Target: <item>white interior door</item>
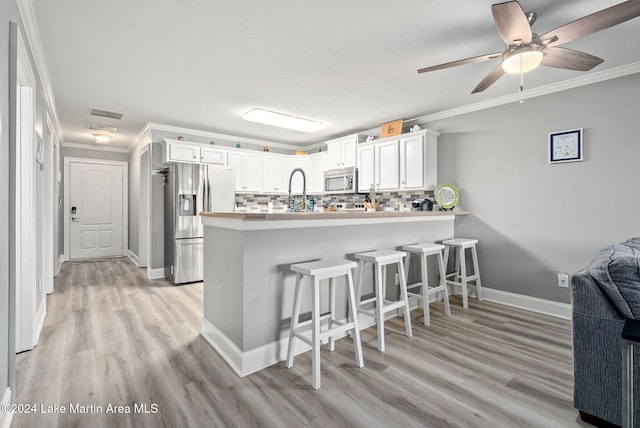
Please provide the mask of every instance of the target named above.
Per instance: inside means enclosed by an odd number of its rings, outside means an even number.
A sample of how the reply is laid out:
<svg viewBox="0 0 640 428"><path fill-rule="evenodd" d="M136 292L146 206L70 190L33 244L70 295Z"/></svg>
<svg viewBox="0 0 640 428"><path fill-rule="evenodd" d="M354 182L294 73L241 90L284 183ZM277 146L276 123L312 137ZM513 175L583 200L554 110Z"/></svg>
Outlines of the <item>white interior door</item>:
<svg viewBox="0 0 640 428"><path fill-rule="evenodd" d="M124 164L88 162L79 160L71 160L69 164L69 170L68 181L69 185L68 212L69 223L70 260L124 255L124 241L123 236L125 207L124 196Z"/></svg>

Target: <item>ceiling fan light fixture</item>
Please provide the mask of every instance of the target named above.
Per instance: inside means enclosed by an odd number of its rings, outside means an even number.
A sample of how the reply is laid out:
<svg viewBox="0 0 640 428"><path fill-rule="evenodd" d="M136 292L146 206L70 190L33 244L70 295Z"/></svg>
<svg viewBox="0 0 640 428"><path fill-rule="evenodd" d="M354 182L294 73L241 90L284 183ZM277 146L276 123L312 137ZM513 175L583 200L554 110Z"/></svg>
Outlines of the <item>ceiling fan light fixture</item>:
<svg viewBox="0 0 640 428"><path fill-rule="evenodd" d="M305 133L310 133L318 131L324 128L325 124L321 122L280 113L259 108L255 108L243 114L243 118L246 120L278 127L294 130Z"/></svg>
<svg viewBox="0 0 640 428"><path fill-rule="evenodd" d="M528 46L517 47L506 53L503 58L502 63L502 67L505 72L511 74L519 74L528 72L534 69L540 65L544 56L542 47L535 45L526 45Z"/></svg>

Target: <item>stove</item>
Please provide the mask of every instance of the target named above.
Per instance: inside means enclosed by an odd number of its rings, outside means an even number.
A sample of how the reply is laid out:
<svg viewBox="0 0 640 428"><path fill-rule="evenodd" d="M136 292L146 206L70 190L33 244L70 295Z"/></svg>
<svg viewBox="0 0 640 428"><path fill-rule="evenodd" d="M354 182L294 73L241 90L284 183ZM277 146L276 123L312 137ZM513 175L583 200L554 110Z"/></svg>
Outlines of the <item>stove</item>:
<svg viewBox="0 0 640 428"><path fill-rule="evenodd" d="M365 211L365 207L364 203L353 203L343 202L339 202L334 205L335 212L336 211Z"/></svg>

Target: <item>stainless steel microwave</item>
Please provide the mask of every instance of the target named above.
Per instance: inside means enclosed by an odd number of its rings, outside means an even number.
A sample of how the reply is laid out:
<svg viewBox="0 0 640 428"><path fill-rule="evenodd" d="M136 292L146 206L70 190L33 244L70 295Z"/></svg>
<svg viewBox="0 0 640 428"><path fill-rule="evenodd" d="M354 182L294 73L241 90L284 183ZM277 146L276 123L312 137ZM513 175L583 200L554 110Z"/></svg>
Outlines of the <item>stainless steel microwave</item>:
<svg viewBox="0 0 640 428"><path fill-rule="evenodd" d="M324 193L333 194L338 194L357 193L357 167L349 167L348 168L328 170L324 172Z"/></svg>

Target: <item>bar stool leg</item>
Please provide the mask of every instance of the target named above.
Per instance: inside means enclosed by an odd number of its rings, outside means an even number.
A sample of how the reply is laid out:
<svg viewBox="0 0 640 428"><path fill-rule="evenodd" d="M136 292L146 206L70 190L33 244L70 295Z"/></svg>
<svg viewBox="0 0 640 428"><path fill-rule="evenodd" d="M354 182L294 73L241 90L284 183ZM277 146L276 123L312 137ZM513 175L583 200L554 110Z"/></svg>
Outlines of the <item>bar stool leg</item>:
<svg viewBox="0 0 640 428"><path fill-rule="evenodd" d="M477 250L475 244L472 248L471 246L472 255L474 270L474 276L476 276L476 281L475 279L477 293L479 302L483 300L483 296L480 275L479 270L479 266L477 256Z"/></svg>
<svg viewBox="0 0 640 428"><path fill-rule="evenodd" d="M450 308L448 286L446 280L446 270L442 256L442 254L438 254L437 257L438 261L438 265L440 277L440 281L439 285L443 288L443 299L445 310L445 316L451 316L451 312Z"/></svg>
<svg viewBox="0 0 640 428"><path fill-rule="evenodd" d="M633 398L633 345L629 342L623 339L622 344L623 372L622 375L622 428L632 428L634 419Z"/></svg>
<svg viewBox="0 0 640 428"><path fill-rule="evenodd" d="M458 271L460 274L460 281L462 286L463 302L463 308L468 308L468 290L466 264L466 258L465 254L466 250L461 246L458 251L459 255L458 261L459 265Z"/></svg>
<svg viewBox="0 0 640 428"><path fill-rule="evenodd" d="M427 258L425 254L420 254L421 259L422 281L422 295L424 318L424 325L429 327L430 323L429 296L428 283Z"/></svg>
<svg viewBox="0 0 640 428"><path fill-rule="evenodd" d="M293 362L294 356L293 349L295 337L294 332L298 328L300 311L301 295L301 284L302 274L296 272L296 279L294 291L294 299L289 338L286 365L287 368L291 368L293 366Z"/></svg>
<svg viewBox="0 0 640 428"><path fill-rule="evenodd" d="M313 307L312 312L312 385L314 389L319 389L321 385L320 376L320 352L321 348L320 337L320 299L319 288L320 284L318 278L314 276L313 290L312 303Z"/></svg>
<svg viewBox="0 0 640 428"><path fill-rule="evenodd" d="M412 337L412 331L410 311L408 300L407 286L405 273L403 264L401 259L397 262L400 282L400 286L401 296L404 301L404 306L405 314L404 319L405 323L406 335L408 337Z"/></svg>
<svg viewBox="0 0 640 428"><path fill-rule="evenodd" d="M384 333L384 311L383 313L384 296L383 292L384 288L383 284L385 279L382 275L382 270L381 266L377 263L375 263L375 276L376 298L376 312L375 310L377 328L378 338L378 348L380 352L384 352L385 348Z"/></svg>
<svg viewBox="0 0 640 428"><path fill-rule="evenodd" d="M364 366L358 320L357 311L357 302L355 296L353 280L350 269L347 272L347 285L348 291L349 305L352 309L351 314L352 312L351 321L353 322L354 326L352 335L354 343L356 360L359 368Z"/></svg>
<svg viewBox="0 0 640 428"><path fill-rule="evenodd" d="M329 280L329 295L330 313L328 325L329 330L333 325L336 319L335 314L335 306L336 302L335 291L335 277L331 277ZM329 351L335 351L335 337L330 335L329 340Z"/></svg>

